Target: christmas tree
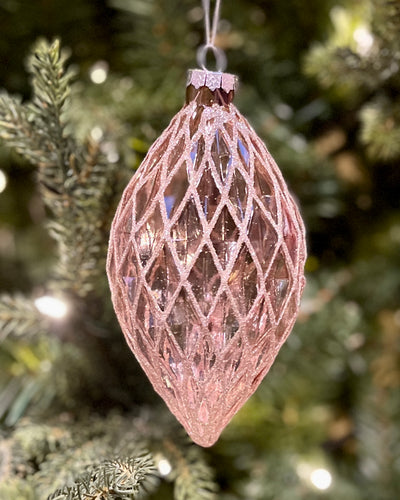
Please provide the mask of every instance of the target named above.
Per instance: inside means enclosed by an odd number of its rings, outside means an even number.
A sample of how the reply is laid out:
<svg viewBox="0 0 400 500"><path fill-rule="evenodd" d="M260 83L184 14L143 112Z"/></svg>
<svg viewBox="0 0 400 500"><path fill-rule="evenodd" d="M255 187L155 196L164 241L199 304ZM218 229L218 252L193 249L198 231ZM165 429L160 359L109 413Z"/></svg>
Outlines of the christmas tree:
<svg viewBox="0 0 400 500"><path fill-rule="evenodd" d="M240 75L241 87L235 102L269 147L297 199L308 231L307 285L298 322L265 380L211 448L203 449L193 444L152 388L126 344L113 311L104 269L110 225L121 193L150 146L184 102L185 70L196 66L195 53L203 38L203 14L199 1L136 0L33 2L8 0L0 6L1 43L0 110L0 500L84 499L125 500L134 498L192 500L310 500L314 499L395 500L400 494L400 252L399 160L400 156L400 2L396 0L320 0L279 2L274 0L224 2L217 43L228 54L229 72Z"/></svg>

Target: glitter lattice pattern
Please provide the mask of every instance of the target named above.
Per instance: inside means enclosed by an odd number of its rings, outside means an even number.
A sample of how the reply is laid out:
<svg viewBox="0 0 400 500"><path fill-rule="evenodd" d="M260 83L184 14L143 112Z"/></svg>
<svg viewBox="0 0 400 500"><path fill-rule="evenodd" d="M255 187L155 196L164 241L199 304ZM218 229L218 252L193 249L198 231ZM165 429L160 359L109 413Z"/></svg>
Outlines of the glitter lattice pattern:
<svg viewBox="0 0 400 500"><path fill-rule="evenodd" d="M205 447L213 444L232 417L255 390L268 371L294 324L304 283L303 270L306 255L303 224L279 170L265 146L233 104L204 106L192 101L175 116L166 130L155 143L125 191L112 226L108 263L108 271L114 306L127 341L156 390L195 441Z"/></svg>

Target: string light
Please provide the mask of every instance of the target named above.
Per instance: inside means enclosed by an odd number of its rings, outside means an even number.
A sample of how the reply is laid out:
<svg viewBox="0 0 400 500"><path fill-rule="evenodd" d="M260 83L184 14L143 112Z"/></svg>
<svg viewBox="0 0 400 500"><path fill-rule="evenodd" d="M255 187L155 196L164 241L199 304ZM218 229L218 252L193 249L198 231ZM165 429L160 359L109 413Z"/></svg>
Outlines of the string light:
<svg viewBox="0 0 400 500"><path fill-rule="evenodd" d="M364 26L361 26L354 30L353 38L357 44L357 51L360 55L364 56L368 54L372 47L374 42L374 38L371 32Z"/></svg>
<svg viewBox="0 0 400 500"><path fill-rule="evenodd" d="M5 189L7 185L7 178L5 174L1 169L0 171L0 193L2 193Z"/></svg>
<svg viewBox="0 0 400 500"><path fill-rule="evenodd" d="M107 78L108 74L109 66L107 62L105 61L98 61L91 67L89 71L90 78L94 84L101 84L105 82Z"/></svg>
<svg viewBox="0 0 400 500"><path fill-rule="evenodd" d="M94 141L99 142L102 138L104 134L102 129L98 126L94 126L90 132L90 134L91 136Z"/></svg>
<svg viewBox="0 0 400 500"><path fill-rule="evenodd" d="M170 463L167 459L163 458L161 459L160 459L157 465L157 467L159 471L162 476L168 476L172 470L172 467Z"/></svg>
<svg viewBox="0 0 400 500"><path fill-rule="evenodd" d="M332 483L332 476L331 474L328 470L320 468L312 471L310 478L311 483L318 489L321 490L325 490L329 489Z"/></svg>
<svg viewBox="0 0 400 500"><path fill-rule="evenodd" d="M332 474L326 468L320 467L316 467L316 463L299 462L296 469L298 475L303 482L310 487L316 488L321 491L328 490L331 486L333 481Z"/></svg>
<svg viewBox="0 0 400 500"><path fill-rule="evenodd" d="M66 316L68 309L67 304L61 300L57 298L50 296L43 296L36 299L34 303L37 309L43 314L56 319L60 319Z"/></svg>
<svg viewBox="0 0 400 500"><path fill-rule="evenodd" d="M106 156L107 160L111 163L115 163L119 161L119 155L117 151L115 143L111 141L108 141L103 144L102 150Z"/></svg>

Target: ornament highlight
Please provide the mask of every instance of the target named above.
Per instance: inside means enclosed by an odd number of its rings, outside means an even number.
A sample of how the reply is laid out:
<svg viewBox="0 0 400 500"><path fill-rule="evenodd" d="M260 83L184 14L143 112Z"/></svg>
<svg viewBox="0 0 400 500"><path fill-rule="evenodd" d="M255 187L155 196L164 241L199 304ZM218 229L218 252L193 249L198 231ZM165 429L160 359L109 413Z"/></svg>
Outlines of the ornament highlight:
<svg viewBox="0 0 400 500"><path fill-rule="evenodd" d="M155 143L125 190L112 225L107 268L114 307L127 342L156 390L195 442L202 446L211 446L234 415L256 389L268 371L294 324L305 282L303 272L306 255L304 226L295 203L274 160L261 140L232 102L237 83L235 75L191 69L188 79L186 104Z"/></svg>

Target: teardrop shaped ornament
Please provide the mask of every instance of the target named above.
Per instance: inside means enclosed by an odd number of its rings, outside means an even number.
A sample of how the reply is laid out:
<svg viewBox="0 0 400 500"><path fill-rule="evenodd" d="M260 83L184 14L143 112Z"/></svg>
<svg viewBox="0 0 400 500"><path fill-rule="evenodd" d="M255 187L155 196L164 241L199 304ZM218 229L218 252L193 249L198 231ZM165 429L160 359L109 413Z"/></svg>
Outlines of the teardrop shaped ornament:
<svg viewBox="0 0 400 500"><path fill-rule="evenodd" d="M254 392L268 371L295 322L305 281L303 272L306 254L304 225L279 169L264 144L232 102L237 83L236 76L191 69L188 76L187 102L155 143L125 190L111 228L107 269L114 307L127 342L156 390L195 442L202 446L211 446L236 412Z"/></svg>

